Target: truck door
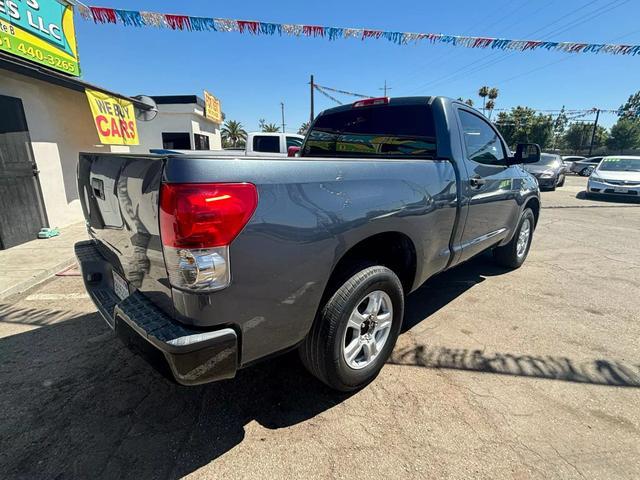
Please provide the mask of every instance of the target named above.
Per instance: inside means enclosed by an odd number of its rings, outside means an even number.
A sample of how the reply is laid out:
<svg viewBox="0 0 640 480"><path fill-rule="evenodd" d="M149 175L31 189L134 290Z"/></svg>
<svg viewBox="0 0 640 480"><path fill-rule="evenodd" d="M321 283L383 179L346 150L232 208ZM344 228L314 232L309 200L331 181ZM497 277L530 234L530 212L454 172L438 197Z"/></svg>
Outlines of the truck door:
<svg viewBox="0 0 640 480"><path fill-rule="evenodd" d="M500 135L490 122L473 111L458 106L457 112L464 155L464 166L468 176L462 183L461 194L462 199L464 224L459 244L461 255L458 261L463 261L490 247L509 236L519 214L518 195L522 175L516 166L507 166L506 161L508 152Z"/></svg>

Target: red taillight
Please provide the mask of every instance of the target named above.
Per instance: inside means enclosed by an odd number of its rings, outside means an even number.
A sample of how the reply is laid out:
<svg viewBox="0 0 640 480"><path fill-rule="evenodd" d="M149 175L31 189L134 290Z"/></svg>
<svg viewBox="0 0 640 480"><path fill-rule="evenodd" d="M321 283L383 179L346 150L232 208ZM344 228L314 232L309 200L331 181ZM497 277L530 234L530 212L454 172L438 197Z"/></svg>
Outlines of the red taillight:
<svg viewBox="0 0 640 480"><path fill-rule="evenodd" d="M248 183L219 183L191 184L162 184L160 191L160 229L163 246L178 248L208 248L229 245L246 225L256 209L258 199L256 186Z"/></svg>
<svg viewBox="0 0 640 480"><path fill-rule="evenodd" d="M377 105L388 104L389 102L389 98L387 97L380 97L378 98L371 98L363 100L357 101L352 105L354 109L355 108L368 106Z"/></svg>

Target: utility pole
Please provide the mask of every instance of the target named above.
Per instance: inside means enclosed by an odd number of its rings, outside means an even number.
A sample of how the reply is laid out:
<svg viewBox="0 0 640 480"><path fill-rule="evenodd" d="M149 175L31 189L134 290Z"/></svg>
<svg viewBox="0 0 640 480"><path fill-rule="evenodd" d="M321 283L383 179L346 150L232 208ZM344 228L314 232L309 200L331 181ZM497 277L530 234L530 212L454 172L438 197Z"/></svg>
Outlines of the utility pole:
<svg viewBox="0 0 640 480"><path fill-rule="evenodd" d="M387 91L393 88L391 87L389 87L388 88L386 78L384 82L384 87L379 89L384 91L384 97L387 97Z"/></svg>
<svg viewBox="0 0 640 480"><path fill-rule="evenodd" d="M310 77L310 124L313 122L314 118L314 88L315 90L314 81L314 77L312 74Z"/></svg>
<svg viewBox="0 0 640 480"><path fill-rule="evenodd" d="M598 123L600 111L600 109L596 109L596 118L594 122L593 128L590 145L589 152L589 156L593 155L592 154L593 147Z"/></svg>
<svg viewBox="0 0 640 480"><path fill-rule="evenodd" d="M285 117L284 106L284 102L280 102L281 106L282 125L282 131L284 134L285 130Z"/></svg>

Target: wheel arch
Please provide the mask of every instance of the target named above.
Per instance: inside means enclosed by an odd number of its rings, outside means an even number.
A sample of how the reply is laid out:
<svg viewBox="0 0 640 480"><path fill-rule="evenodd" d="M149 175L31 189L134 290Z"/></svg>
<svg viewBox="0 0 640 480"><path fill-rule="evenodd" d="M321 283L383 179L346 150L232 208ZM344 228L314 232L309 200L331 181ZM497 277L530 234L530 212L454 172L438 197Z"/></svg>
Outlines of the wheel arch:
<svg viewBox="0 0 640 480"><path fill-rule="evenodd" d="M351 276L361 269L374 264L386 266L398 276L406 293L410 292L415 281L417 270L417 256L415 244L409 236L399 231L388 231L371 235L359 241L343 252L333 267L323 295L321 305L325 302L328 296Z"/></svg>

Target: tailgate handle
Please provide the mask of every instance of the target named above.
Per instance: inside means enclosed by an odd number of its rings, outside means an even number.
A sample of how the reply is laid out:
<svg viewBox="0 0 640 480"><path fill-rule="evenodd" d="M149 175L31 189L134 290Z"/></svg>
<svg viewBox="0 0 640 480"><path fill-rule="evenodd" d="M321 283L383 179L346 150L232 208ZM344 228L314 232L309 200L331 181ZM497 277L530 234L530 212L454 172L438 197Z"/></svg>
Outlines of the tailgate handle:
<svg viewBox="0 0 640 480"><path fill-rule="evenodd" d="M101 179L93 178L91 183L92 183L93 192L95 196L103 200L105 199L104 190L104 183Z"/></svg>

